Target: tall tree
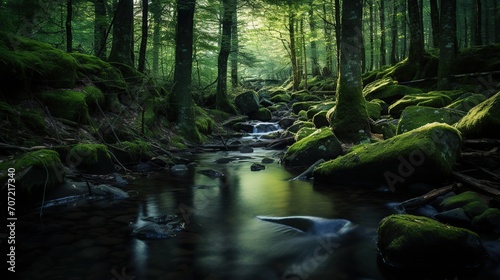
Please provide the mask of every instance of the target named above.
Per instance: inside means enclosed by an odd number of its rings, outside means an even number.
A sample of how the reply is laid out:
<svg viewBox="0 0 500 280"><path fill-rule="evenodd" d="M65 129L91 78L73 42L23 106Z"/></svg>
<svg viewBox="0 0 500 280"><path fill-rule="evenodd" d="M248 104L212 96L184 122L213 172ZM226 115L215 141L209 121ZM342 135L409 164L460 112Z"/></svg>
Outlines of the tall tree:
<svg viewBox="0 0 500 280"><path fill-rule="evenodd" d="M235 10L233 14L232 24L231 29L231 51L230 55L231 67L231 84L233 89L238 87L239 83L238 72L239 47L238 22L238 10L237 6L238 4L237 0L236 1L235 6Z"/></svg>
<svg viewBox="0 0 500 280"><path fill-rule="evenodd" d="M311 34L310 48L311 52L311 72L313 76L318 76L322 73L321 72L320 66L318 61L317 40L317 36L316 23L314 15L314 7L313 2L314 1L310 0L309 5L309 12L308 10L309 18L309 26Z"/></svg>
<svg viewBox="0 0 500 280"><path fill-rule="evenodd" d="M66 49L68 53L74 52L73 51L73 40L72 27L73 9L73 5L72 0L67 0L66 3L66 9L67 9L65 26L66 32Z"/></svg>
<svg viewBox="0 0 500 280"><path fill-rule="evenodd" d="M295 6L293 0L287 0L288 8L288 20L289 42L290 56L292 68L293 90L298 90L300 82L300 74L298 68L296 41L295 22L296 22L295 15Z"/></svg>
<svg viewBox="0 0 500 280"><path fill-rule="evenodd" d="M416 78L420 77L422 73L423 69L423 64L422 62L425 54L423 30L421 22L421 16L419 4L418 0L408 0L408 10L410 30L410 43L408 59L411 64L415 65L417 70L416 74Z"/></svg>
<svg viewBox="0 0 500 280"><path fill-rule="evenodd" d="M379 2L379 7L380 15L379 13L380 21L380 67L381 67L387 64L386 59L386 39L385 18L385 6L384 2L386 2L382 0L380 1Z"/></svg>
<svg viewBox="0 0 500 280"><path fill-rule="evenodd" d="M161 19L162 12L160 0L152 0L151 7L151 11L153 15L153 21L154 25L153 30L153 38L152 61L152 72L155 77L159 76L158 75L159 67L159 57L161 42L161 36L160 31L162 22Z"/></svg>
<svg viewBox="0 0 500 280"><path fill-rule="evenodd" d="M236 0L222 0L223 8L221 37L220 44L220 49L218 59L217 91L216 96L216 109L230 113L236 113L236 109L232 105L228 98L227 85L228 60L231 49L231 38L233 18L236 11Z"/></svg>
<svg viewBox="0 0 500 280"><path fill-rule="evenodd" d="M456 0L441 0L441 5L440 9L441 13L440 20L441 24L440 28L441 32L440 45L440 50L438 70L438 89L443 90L451 89L451 76L454 63L457 46L456 45Z"/></svg>
<svg viewBox="0 0 500 280"><path fill-rule="evenodd" d="M174 85L173 90L170 96L170 118L176 122L177 129L188 139L198 142L202 139L195 125L194 103L191 92L192 86L192 71L193 39L194 16L196 0L177 0L177 18L175 42L176 42L175 53Z"/></svg>
<svg viewBox="0 0 500 280"><path fill-rule="evenodd" d="M398 4L399 0L393 0L393 10L391 28L391 45L390 60L390 64L394 65L398 60L397 51L398 31L398 23L397 19L398 15Z"/></svg>
<svg viewBox="0 0 500 280"><path fill-rule="evenodd" d="M495 32L494 41L496 43L500 43L500 7L497 0L494 0L493 3L494 21L494 28Z"/></svg>
<svg viewBox="0 0 500 280"><path fill-rule="evenodd" d="M106 13L105 0L94 0L94 55L102 59L106 58L106 52L107 52L106 48L107 28L107 20Z"/></svg>
<svg viewBox="0 0 500 280"><path fill-rule="evenodd" d="M142 3L142 18L141 37L140 50L139 48L138 70L139 72L144 73L145 71L146 54L148 35L148 20L149 8L148 10L149 4L149 0L143 0Z"/></svg>
<svg viewBox="0 0 500 280"><path fill-rule="evenodd" d="M358 142L365 139L369 136L370 130L366 108L366 102L362 94L361 62L362 52L362 12L363 0L342 0L342 25L341 34L339 76L337 83L337 104L330 120L330 124L338 138L347 142Z"/></svg>
<svg viewBox="0 0 500 280"><path fill-rule="evenodd" d="M129 66L133 66L133 0L120 0L117 6L115 13L115 20L113 26L113 38L112 45L109 57L109 61L121 63Z"/></svg>
<svg viewBox="0 0 500 280"><path fill-rule="evenodd" d="M432 46L435 48L439 48L440 28L439 16L438 0L430 0L430 15L431 19L432 39Z"/></svg>
<svg viewBox="0 0 500 280"><path fill-rule="evenodd" d="M474 10L475 12L475 19L474 28L473 39L474 45L482 45L482 31L481 33L482 27L482 5L481 0L475 0Z"/></svg>

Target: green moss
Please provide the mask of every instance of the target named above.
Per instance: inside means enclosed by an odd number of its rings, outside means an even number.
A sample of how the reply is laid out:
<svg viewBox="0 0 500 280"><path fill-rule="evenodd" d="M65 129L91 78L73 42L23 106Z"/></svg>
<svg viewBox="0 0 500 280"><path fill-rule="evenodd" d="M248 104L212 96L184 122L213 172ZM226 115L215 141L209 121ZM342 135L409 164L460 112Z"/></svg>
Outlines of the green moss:
<svg viewBox="0 0 500 280"><path fill-rule="evenodd" d="M382 110L382 107L380 103L375 101L376 102L369 101L371 102L366 102L366 110L369 118L370 118L373 120L377 120L380 118Z"/></svg>
<svg viewBox="0 0 500 280"><path fill-rule="evenodd" d="M306 121L296 121L294 124L287 128L287 131L295 133L297 133L301 128L306 127L315 128L315 127L314 123Z"/></svg>
<svg viewBox="0 0 500 280"><path fill-rule="evenodd" d="M472 219L472 225L477 228L484 230L490 230L498 233L500 229L500 209L496 208L489 208L486 210L481 214L477 216Z"/></svg>
<svg viewBox="0 0 500 280"><path fill-rule="evenodd" d="M269 100L276 103L283 102L287 103L291 101L291 96L287 93L283 93L285 94L280 94L272 96Z"/></svg>
<svg viewBox="0 0 500 280"><path fill-rule="evenodd" d="M440 205L444 210L448 210L456 208L461 208L472 202L480 202L484 203L484 202L481 198L476 192L470 191L466 191L454 196L446 198L446 199L442 201Z"/></svg>
<svg viewBox="0 0 500 280"><path fill-rule="evenodd" d="M467 48L460 49L456 59L455 64L454 74L468 73L481 72L496 71L500 70L500 44L495 44L493 45L487 45L475 46Z"/></svg>
<svg viewBox="0 0 500 280"><path fill-rule="evenodd" d="M186 149L187 147L187 146L183 138L179 136L174 136L169 140L171 141L170 144L174 147L178 149Z"/></svg>
<svg viewBox="0 0 500 280"><path fill-rule="evenodd" d="M474 107L487 99L483 94L472 94L472 93L463 96L459 98L452 103L445 107L447 108L464 111L465 112L467 112Z"/></svg>
<svg viewBox="0 0 500 280"><path fill-rule="evenodd" d="M43 149L41 150L25 153L16 157L13 161L0 162L0 170L6 171L10 168L15 168L16 172L17 190L21 193L29 193L27 194L40 193L46 186L49 191L54 188L59 184L63 182L65 175L58 153L51 150ZM7 181L7 173L5 172L0 177L3 183Z"/></svg>
<svg viewBox="0 0 500 280"><path fill-rule="evenodd" d="M21 120L27 128L40 133L45 132L45 124L44 117L40 112L36 111L26 111L21 114Z"/></svg>
<svg viewBox="0 0 500 280"><path fill-rule="evenodd" d="M404 185L416 180L437 180L450 174L460 153L461 141L460 133L451 126L440 123L432 123L406 133L401 134L386 140L372 144L355 146L348 154L319 165L314 171L315 182L321 183L326 182L335 182L364 183L368 185L384 183L393 186ZM363 174L362 178L358 174Z"/></svg>
<svg viewBox="0 0 500 280"><path fill-rule="evenodd" d="M301 110L308 111L312 106L317 105L322 103L318 101L305 101L303 102L296 102L292 104L292 111L296 114L298 114Z"/></svg>
<svg viewBox="0 0 500 280"><path fill-rule="evenodd" d="M131 141L124 141L120 143L123 148L127 153L127 157L124 157L126 162L135 162L139 161L144 158L151 158L153 154L152 151L151 146L149 143L142 141L138 140L130 142Z"/></svg>
<svg viewBox="0 0 500 280"><path fill-rule="evenodd" d="M466 205L462 207L465 212L468 216L472 218L481 214L488 209L488 206L486 202L482 201L475 201L471 202L466 204Z"/></svg>
<svg viewBox="0 0 500 280"><path fill-rule="evenodd" d="M200 133L207 134L211 134L214 126L214 121L207 113L204 109L196 105L195 109L195 113L196 121L195 121L197 129Z"/></svg>
<svg viewBox="0 0 500 280"><path fill-rule="evenodd" d="M326 101L328 102L323 102L309 107L309 108L307 111L307 117L308 119L312 119L316 114L322 111L327 111L335 106L336 102L334 101Z"/></svg>
<svg viewBox="0 0 500 280"><path fill-rule="evenodd" d="M53 116L70 120L75 122L87 124L89 122L89 118L88 107L85 101L86 99L86 94L82 92L70 90L52 90L41 93L40 96L43 101L48 107L51 114Z"/></svg>
<svg viewBox="0 0 500 280"><path fill-rule="evenodd" d="M272 118L272 114L270 110L266 108L259 108L258 110L249 114L249 118L253 120L266 121L270 121Z"/></svg>
<svg viewBox="0 0 500 280"><path fill-rule="evenodd" d="M302 127L302 128L298 130L294 138L296 140L294 141L299 141L304 138L308 136L317 130L315 129L317 128L309 127Z"/></svg>
<svg viewBox="0 0 500 280"><path fill-rule="evenodd" d="M446 106L451 103L451 98L444 94L437 92L428 92L430 93L414 94L406 95L402 98L389 106L389 114L395 117L399 117L402 112L406 107L414 105L417 106L424 106L436 108L441 108Z"/></svg>
<svg viewBox="0 0 500 280"><path fill-rule="evenodd" d="M431 267L443 267L456 266L460 267L479 266L484 260L485 252L483 248L480 244L480 239L477 234L469 230L444 224L430 218L419 216L404 214L394 214L384 218L380 223L377 231L378 235L378 239L377 244L385 263L391 266L408 268L411 267L423 269Z"/></svg>
<svg viewBox="0 0 500 280"><path fill-rule="evenodd" d="M71 160L71 165L73 165L80 170L91 173L98 174L108 174L114 172L114 166L110 155L106 146L102 144L76 144L70 149L69 153L69 157Z"/></svg>
<svg viewBox="0 0 500 280"><path fill-rule="evenodd" d="M85 96L85 101L89 108L93 108L98 105L102 107L103 106L105 101L105 97L102 91L98 88L94 86L87 86L81 90L85 93L86 97Z"/></svg>
<svg viewBox="0 0 500 280"><path fill-rule="evenodd" d="M397 134L400 134L422 126L429 123L436 122L446 123L447 124L452 125L460 120L464 116L463 112L451 109L445 108L435 108L424 106L410 106L405 108L401 115L397 128Z"/></svg>
<svg viewBox="0 0 500 280"><path fill-rule="evenodd" d="M500 138L500 92L499 92L473 108L455 125L463 134L466 138Z"/></svg>
<svg viewBox="0 0 500 280"><path fill-rule="evenodd" d="M312 120L316 128L323 128L321 127L329 126L329 124L328 120L326 116L328 111L321 111L319 112L313 116Z"/></svg>

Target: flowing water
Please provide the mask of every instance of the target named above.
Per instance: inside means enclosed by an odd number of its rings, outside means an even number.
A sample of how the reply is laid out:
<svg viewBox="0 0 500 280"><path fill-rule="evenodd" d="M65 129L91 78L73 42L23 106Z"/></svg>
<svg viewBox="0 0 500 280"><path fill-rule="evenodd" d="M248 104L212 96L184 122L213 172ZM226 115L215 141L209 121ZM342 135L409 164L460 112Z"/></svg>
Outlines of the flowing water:
<svg viewBox="0 0 500 280"><path fill-rule="evenodd" d="M85 201L43 209L43 216L38 210L19 217L17 263L18 279L189 279L385 279L377 266L376 227L382 218L394 212L389 203L406 199L387 192L341 188L334 190L317 190L310 182L291 180L295 175L285 170L278 162L280 151L257 149L252 153L226 152L204 153L192 157L199 164L191 171L175 175L165 170L131 182L125 189L137 191L137 195L122 200ZM321 231L307 233L284 225L262 220L257 216L312 216L333 219L348 219L354 226L337 235L328 235ZM131 235L133 230L150 223L142 218L174 213L184 222L185 229L169 239L143 240ZM262 158L272 158L275 162L265 164L265 170L251 171L252 163L261 163ZM207 176L198 172L207 169L219 170L225 174L225 178ZM231 162L221 164L214 162L221 158L232 158Z"/></svg>

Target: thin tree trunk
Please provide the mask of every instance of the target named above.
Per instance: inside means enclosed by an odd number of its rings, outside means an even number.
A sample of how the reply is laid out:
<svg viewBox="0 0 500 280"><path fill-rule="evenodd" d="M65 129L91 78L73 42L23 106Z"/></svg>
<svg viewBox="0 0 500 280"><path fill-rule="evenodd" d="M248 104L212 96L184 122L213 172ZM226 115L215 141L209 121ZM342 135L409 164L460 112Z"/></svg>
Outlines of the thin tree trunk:
<svg viewBox="0 0 500 280"><path fill-rule="evenodd" d="M337 97L337 103L336 108L330 120L330 123L337 137L343 141L354 143L358 143L362 140L366 140L369 136L370 130L366 109L365 100L362 94L362 89L361 66L363 36L362 33L362 14L363 0L343 0L342 7L342 20L341 43L339 74L336 93Z"/></svg>
<svg viewBox="0 0 500 280"><path fill-rule="evenodd" d="M153 38L152 61L152 72L154 77L158 77L159 73L159 57L161 42L160 27L161 29L161 9L160 0L152 0L151 12L153 13L153 20L154 24L153 31Z"/></svg>
<svg viewBox="0 0 500 280"><path fill-rule="evenodd" d="M500 43L500 10L498 5L497 0L493 0L493 4L494 20L494 29L495 33L494 42L496 43Z"/></svg>
<svg viewBox="0 0 500 280"><path fill-rule="evenodd" d="M438 70L438 82L437 86L439 90L447 90L451 89L451 76L455 58L456 48L456 0L441 0L441 13L440 20L441 24L440 31L442 29L440 41L440 52Z"/></svg>
<svg viewBox="0 0 500 280"><path fill-rule="evenodd" d="M288 0L288 6L289 10L288 19L289 39L290 43L290 56L292 67L293 90L298 90L300 82L298 69L297 52L296 48L295 19L295 11L294 6L292 0Z"/></svg>
<svg viewBox="0 0 500 280"><path fill-rule="evenodd" d="M403 16L400 18L402 19L403 37L401 40L402 40L403 44L401 55L401 57L405 58L407 56L408 44L407 46L408 39L407 41L408 35L408 31L407 33L408 27L407 7L407 1L405 1L403 0L402 3L401 8L401 12Z"/></svg>
<svg viewBox="0 0 500 280"><path fill-rule="evenodd" d="M410 26L410 45L409 54L408 58L409 62L415 65L417 70L415 79L421 77L423 69L422 61L425 53L424 44L424 40L421 22L420 8L417 0L408 0L408 11Z"/></svg>
<svg viewBox="0 0 500 280"><path fill-rule="evenodd" d="M430 15L431 19L432 37L432 44L433 48L438 48L439 46L440 31L439 13L438 4L438 0L430 0Z"/></svg>
<svg viewBox="0 0 500 280"><path fill-rule="evenodd" d="M386 40L385 19L385 7L384 0L380 0L382 1L379 1L380 21L380 32L381 36L380 47L380 64L379 66L381 67L387 64L386 59Z"/></svg>
<svg viewBox="0 0 500 280"><path fill-rule="evenodd" d="M327 8L325 3L323 3L323 11L324 23L323 25L325 41L325 60L326 60L325 64L325 68L323 72L324 77L325 76L330 76L333 71L333 52L332 47L333 41L332 32L332 28L330 23L326 21L328 17Z"/></svg>
<svg viewBox="0 0 500 280"><path fill-rule="evenodd" d="M95 0L94 3L95 20L94 27L94 55L102 59L106 58L107 49L106 45L107 31L107 22L106 9L105 5L104 0Z"/></svg>
<svg viewBox="0 0 500 280"><path fill-rule="evenodd" d="M235 0L223 0L222 31L220 43L220 50L218 58L218 70L217 83L216 104L216 108L222 111L235 114L236 112L235 108L231 104L228 97L227 86L227 78L228 60L231 48L231 35L233 19L233 13L235 12L236 6Z"/></svg>
<svg viewBox="0 0 500 280"><path fill-rule="evenodd" d="M392 32L391 37L391 47L390 62L392 65L396 64L398 60L397 55L397 48L398 28L397 21L398 5L398 1L400 0L393 0L393 11L391 28Z"/></svg>
<svg viewBox="0 0 500 280"><path fill-rule="evenodd" d="M238 17L237 0L235 0L235 9L233 15L231 30L231 52L230 56L231 64L231 84L233 89L237 88L239 84L238 73L238 60L239 50Z"/></svg>
<svg viewBox="0 0 500 280"><path fill-rule="evenodd" d="M143 73L145 72L146 54L147 43L148 35L148 22L149 0L143 0L142 3L142 24L141 33L142 31L141 38L140 48L139 52L138 69L139 72Z"/></svg>
<svg viewBox="0 0 500 280"><path fill-rule="evenodd" d="M473 32L474 40L474 45L482 45L482 31L481 33L482 27L482 9L481 0L476 0L475 3L474 10L475 8L475 17L474 34Z"/></svg>
<svg viewBox="0 0 500 280"><path fill-rule="evenodd" d="M66 49L68 53L74 52L73 51L73 47L72 40L73 42L72 27L72 17L73 11L72 4L72 0L67 0L67 6L66 4L67 12L65 25L66 31Z"/></svg>
<svg viewBox="0 0 500 280"><path fill-rule="evenodd" d="M340 63L340 57L341 27L342 27L341 20L341 9L340 0L335 0L335 23L336 43L336 47L337 67L337 71L338 71Z"/></svg>
<svg viewBox="0 0 500 280"><path fill-rule="evenodd" d="M309 24L311 35L312 38L310 43L311 57L311 72L313 76L319 76L321 72L320 66L318 60L318 56L316 39L317 35L316 24L314 16L314 11L312 1L310 2L309 13Z"/></svg>
<svg viewBox="0 0 500 280"><path fill-rule="evenodd" d="M374 48L375 50L374 41L374 17L373 0L372 0L368 3L369 7L369 18L370 18L369 22L370 42L370 63L368 69L369 70L373 70L374 68Z"/></svg>

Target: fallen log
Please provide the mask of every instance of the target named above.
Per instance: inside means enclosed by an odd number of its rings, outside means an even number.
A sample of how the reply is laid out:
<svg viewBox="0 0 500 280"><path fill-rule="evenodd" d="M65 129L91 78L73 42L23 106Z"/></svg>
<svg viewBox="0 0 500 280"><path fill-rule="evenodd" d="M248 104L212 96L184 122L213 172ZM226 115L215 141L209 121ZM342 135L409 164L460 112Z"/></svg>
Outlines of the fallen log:
<svg viewBox="0 0 500 280"><path fill-rule="evenodd" d="M499 185L492 183L494 182L483 180L479 180L469 176L460 173L453 170L452 174L455 178L468 185L469 186L479 190L495 197L500 198L500 190L497 189Z"/></svg>
<svg viewBox="0 0 500 280"><path fill-rule="evenodd" d="M461 183L456 183L436 189L432 190L425 194L421 196L410 199L400 203L397 209L403 212L405 212L406 209L415 208L425 204L435 199L440 196L448 193L454 191L463 186L463 184Z"/></svg>

